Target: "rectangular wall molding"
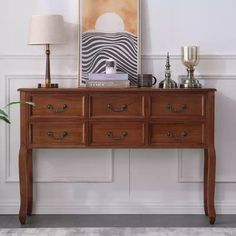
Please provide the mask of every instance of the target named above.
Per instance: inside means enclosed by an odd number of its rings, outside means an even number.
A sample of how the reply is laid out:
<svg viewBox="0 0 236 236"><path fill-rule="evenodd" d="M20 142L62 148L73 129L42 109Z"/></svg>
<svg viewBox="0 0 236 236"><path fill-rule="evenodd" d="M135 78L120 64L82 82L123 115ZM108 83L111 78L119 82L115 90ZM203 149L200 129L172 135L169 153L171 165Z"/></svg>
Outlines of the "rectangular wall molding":
<svg viewBox="0 0 236 236"><path fill-rule="evenodd" d="M180 150L178 152L178 182L181 183L194 183L203 182L203 176L184 176L184 165L183 152L184 151ZM199 76L195 76L199 79L206 80L213 80L235 81L236 79L236 75L201 75ZM231 176L225 175L217 175L216 178L216 182L221 183L236 183L236 175Z"/></svg>
<svg viewBox="0 0 236 236"><path fill-rule="evenodd" d="M203 182L203 176L185 176L184 173L184 163L183 152L182 150L178 150L178 182L181 183L199 183ZM221 175L216 177L216 182L219 183L236 183L236 175L232 177L233 176ZM202 158L204 157L200 157L198 158Z"/></svg>
<svg viewBox="0 0 236 236"><path fill-rule="evenodd" d="M56 177L48 179L43 177L40 177L34 181L37 182L50 182L48 183L65 182L111 182L112 180L112 171L108 177L100 178L100 179L96 177L92 177L88 179L80 178L76 178ZM11 81L25 79L36 80L36 81L44 78L44 75L27 75L22 74L18 75L5 75L6 92L5 96L6 104L10 101L10 85ZM11 167L10 152L10 126L6 126L5 137L6 135L6 176L5 181L8 183L13 183L18 182L18 179L12 176L11 177L10 165ZM183 171L183 153L180 149L178 152L178 182L183 183L189 182L195 183L202 182L203 178L199 176L184 176ZM208 80L235 80L236 75L199 75L197 79ZM224 183L236 183L236 176L231 177L227 176L217 176L217 182ZM52 77L55 79L66 79L73 80L77 79L75 75L67 75L66 77L62 75L56 75ZM111 150L111 159L110 157L111 168L112 170L112 163L113 155Z"/></svg>
<svg viewBox="0 0 236 236"><path fill-rule="evenodd" d="M184 173L184 163L183 152L182 150L178 150L178 182L181 183L199 183L203 182L203 176L185 176ZM236 176L219 175L217 176L216 177L216 182L219 183L236 183ZM200 157L198 158L202 158L204 157Z"/></svg>
<svg viewBox="0 0 236 236"><path fill-rule="evenodd" d="M45 60L45 55L41 54L0 54L0 60ZM236 54L222 54L216 55L206 54L204 55L200 55L200 60L223 60L227 61L236 60ZM162 54L142 54L141 57L142 60L166 60L166 55ZM77 61L79 59L78 58L76 54L72 54L70 55L52 55L51 58L53 60L73 60ZM176 54L172 55L170 55L172 61L173 60L181 60L181 56Z"/></svg>
<svg viewBox="0 0 236 236"><path fill-rule="evenodd" d="M45 55L43 54L0 54L0 60L45 60ZM51 55L50 58L54 60L77 60L77 56L75 55Z"/></svg>
<svg viewBox="0 0 236 236"><path fill-rule="evenodd" d="M236 54L228 54L214 55L208 54L210 55L204 54L206 55L200 55L200 60L226 60L224 61L232 60L236 60ZM166 60L166 55L156 54L143 54L142 57L143 60ZM181 56L179 55L170 55L171 60L181 60Z"/></svg>
<svg viewBox="0 0 236 236"><path fill-rule="evenodd" d="M50 177L40 176L36 178L34 182L39 183L111 183L113 180L113 168L114 150L107 150L109 156L106 165L109 166L109 170L106 176L96 176L96 173L91 173L91 176L87 177L79 176L72 177L60 176L54 176ZM15 183L19 182L18 177L17 179L15 172L12 176L11 165L11 157L10 153L11 147L10 143L11 137L10 132L11 126L6 125L5 134L6 146L5 151L6 149L5 169L6 173L5 174L5 183ZM5 75L6 92L5 96L6 104L10 102L10 94L11 96L10 85L11 83L22 79L33 80L37 81L45 77L41 75ZM64 79L69 80L78 79L73 75L66 76L61 75L57 75L53 77L56 79ZM9 109L8 112L9 114Z"/></svg>

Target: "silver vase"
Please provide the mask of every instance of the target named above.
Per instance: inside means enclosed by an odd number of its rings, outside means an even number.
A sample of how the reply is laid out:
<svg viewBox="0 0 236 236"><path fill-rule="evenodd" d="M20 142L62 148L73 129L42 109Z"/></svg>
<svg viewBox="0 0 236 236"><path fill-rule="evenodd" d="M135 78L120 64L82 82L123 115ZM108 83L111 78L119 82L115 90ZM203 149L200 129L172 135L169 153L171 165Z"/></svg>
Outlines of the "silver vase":
<svg viewBox="0 0 236 236"><path fill-rule="evenodd" d="M175 81L171 79L171 73L170 66L171 68L170 61L170 57L168 52L167 55L167 56L165 68L165 79L159 83L159 88L167 89L172 88L176 88L178 87L176 82Z"/></svg>

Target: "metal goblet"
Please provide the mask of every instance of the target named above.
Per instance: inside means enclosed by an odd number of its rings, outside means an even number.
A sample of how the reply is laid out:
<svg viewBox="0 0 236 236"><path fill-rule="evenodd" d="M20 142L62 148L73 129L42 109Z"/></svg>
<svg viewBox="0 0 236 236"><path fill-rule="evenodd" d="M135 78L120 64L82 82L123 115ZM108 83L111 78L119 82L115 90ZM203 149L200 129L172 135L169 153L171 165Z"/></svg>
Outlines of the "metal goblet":
<svg viewBox="0 0 236 236"><path fill-rule="evenodd" d="M181 48L181 58L182 62L187 68L188 75L187 79L183 79L181 84L180 87L181 88L201 88L202 86L199 81L195 78L194 77L195 66L197 66L199 62L199 47L195 46L186 46Z"/></svg>

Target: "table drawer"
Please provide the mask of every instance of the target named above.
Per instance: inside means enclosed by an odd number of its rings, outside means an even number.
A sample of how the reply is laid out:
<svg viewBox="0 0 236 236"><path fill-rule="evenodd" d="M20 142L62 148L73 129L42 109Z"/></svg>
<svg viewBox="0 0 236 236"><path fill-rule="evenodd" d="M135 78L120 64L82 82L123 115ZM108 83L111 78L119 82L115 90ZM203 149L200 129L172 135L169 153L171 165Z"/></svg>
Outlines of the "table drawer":
<svg viewBox="0 0 236 236"><path fill-rule="evenodd" d="M150 140L151 144L163 144L170 145L170 146L175 143L176 144L184 144L203 145L205 142L204 131L205 127L203 123L192 123L188 122L188 123L184 122L186 123L169 123L151 124L150 133Z"/></svg>
<svg viewBox="0 0 236 236"><path fill-rule="evenodd" d="M90 144L93 145L100 145L104 146L108 145L115 146L122 146L126 147L131 146L140 146L144 145L144 124L139 122L130 122L132 123L124 122L111 122L107 123L103 122L98 122L90 124Z"/></svg>
<svg viewBox="0 0 236 236"><path fill-rule="evenodd" d="M199 94L181 95L172 94L170 95L161 95L151 96L151 110L150 112L152 117L181 116L179 117L188 116L196 116L201 117L205 116L205 96Z"/></svg>
<svg viewBox="0 0 236 236"><path fill-rule="evenodd" d="M55 95L46 96L48 95L42 96L43 95L39 96L34 96L33 95L32 100L36 105L32 110L32 115L35 116L58 116L56 117L63 116L80 116L80 117L84 116L84 96L71 96L61 95L53 96Z"/></svg>
<svg viewBox="0 0 236 236"><path fill-rule="evenodd" d="M124 95L120 94L116 95L106 95L102 94L104 95L94 95L90 96L90 116L93 117L126 117L126 118L133 117L144 117L145 114L144 109L144 96L138 95Z"/></svg>
<svg viewBox="0 0 236 236"><path fill-rule="evenodd" d="M61 147L71 145L81 145L85 144L85 125L82 123L72 123L60 122L46 123L40 122L42 123L34 123L30 125L31 137L31 145L46 146L44 147L50 146L50 147L59 145Z"/></svg>

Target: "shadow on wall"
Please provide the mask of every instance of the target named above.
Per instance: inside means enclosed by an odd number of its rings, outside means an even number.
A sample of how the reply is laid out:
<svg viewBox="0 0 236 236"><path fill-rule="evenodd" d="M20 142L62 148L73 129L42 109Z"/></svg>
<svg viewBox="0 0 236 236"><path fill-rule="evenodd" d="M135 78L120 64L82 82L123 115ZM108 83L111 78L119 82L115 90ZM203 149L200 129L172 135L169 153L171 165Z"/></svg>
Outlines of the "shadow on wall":
<svg viewBox="0 0 236 236"><path fill-rule="evenodd" d="M66 40L65 44L58 45L54 46L54 45L51 46L52 50L52 53L59 55L69 55L67 54L73 55L77 55L78 49L78 24L74 24L67 22L64 23L65 27L65 30Z"/></svg>
<svg viewBox="0 0 236 236"><path fill-rule="evenodd" d="M225 91L224 93L218 90L216 93L215 109L216 115L216 131L216 142L217 142L216 146L220 147L219 150L223 150L221 148L225 147L226 144L230 144L231 143L234 147L235 145L236 121L236 120L231 118L236 117L236 96L234 97L230 96L230 92L228 95ZM219 84L223 84L223 80L225 79L206 79L205 82L204 87L209 87L216 88L216 90L219 86ZM228 79L227 82L229 82Z"/></svg>
<svg viewBox="0 0 236 236"><path fill-rule="evenodd" d="M72 74L76 76L77 76L78 72L78 54L79 56L78 47L78 24L74 24L67 22L65 22L65 29L66 41L64 44L56 45L51 45L51 69L52 75L60 75L67 74L71 75ZM77 87L77 83L76 81L76 85ZM59 57L56 56L59 55Z"/></svg>
<svg viewBox="0 0 236 236"><path fill-rule="evenodd" d="M234 156L236 143L235 139L236 127L236 120L233 118L236 117L236 98L234 90L234 84L236 80L232 78L232 79L228 80L227 78L224 82L224 79L206 79L205 83L205 87L211 87L219 89L216 94L215 110L216 112L215 118L216 120L215 124L216 142L216 146L218 166L217 175L219 180L225 182L235 182L236 179L235 174L235 169L236 161Z"/></svg>
<svg viewBox="0 0 236 236"><path fill-rule="evenodd" d="M152 38L150 32L150 23L149 18L150 20L149 13L150 15L149 3L145 1L141 1L141 13L140 17L141 33L140 31L141 36L141 40L140 45L141 45L140 52L142 56L144 52L144 50L148 51L152 51L151 47L150 49L149 47L152 45L151 40ZM147 71L147 65L146 67L143 62L141 65L141 71L143 74L148 73L150 73L150 71L154 71L154 65L155 61L154 60L149 60L148 63L149 63ZM145 36L145 44L144 41L144 34ZM145 46L145 50L144 48Z"/></svg>
<svg viewBox="0 0 236 236"><path fill-rule="evenodd" d="M216 130L216 139L217 165L217 180L225 182L235 182L235 167L236 163L234 154L235 152L235 147L236 143L235 139L236 127L236 121L232 118L236 116L236 100L227 96L227 94L224 94L219 91L216 94L216 126L215 124ZM223 191L219 192L221 193L216 192L216 197L220 197L219 201L224 201L227 197L227 193ZM217 81L220 82L222 81Z"/></svg>
<svg viewBox="0 0 236 236"><path fill-rule="evenodd" d="M215 106L216 114L216 146L221 152L228 151L228 153L233 153L235 149L236 141L235 143L236 124L236 120L232 118L236 116L236 100L233 99L224 94L219 91L216 94L216 108ZM232 152L229 151L231 150Z"/></svg>

